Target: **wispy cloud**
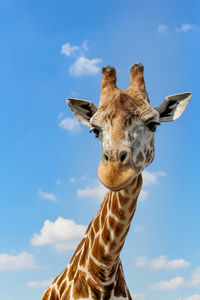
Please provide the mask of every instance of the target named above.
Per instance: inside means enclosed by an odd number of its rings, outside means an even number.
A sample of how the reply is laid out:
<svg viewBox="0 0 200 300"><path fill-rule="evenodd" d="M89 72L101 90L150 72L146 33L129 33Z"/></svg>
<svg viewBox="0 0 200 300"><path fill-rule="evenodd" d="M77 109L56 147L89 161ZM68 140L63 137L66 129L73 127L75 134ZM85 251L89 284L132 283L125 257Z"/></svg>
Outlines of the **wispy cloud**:
<svg viewBox="0 0 200 300"><path fill-rule="evenodd" d="M86 75L94 75L98 73L100 69L99 65L102 61L101 59L97 58L93 59L89 59L83 56L79 57L78 57L74 64L71 66L69 70L70 74L77 76Z"/></svg>
<svg viewBox="0 0 200 300"><path fill-rule="evenodd" d="M91 187L87 187L84 189L78 189L77 192L77 196L80 197L89 197L99 199L97 200L102 201L104 199L105 195L108 191L109 190L105 187L99 182L96 182L94 186L90 188Z"/></svg>
<svg viewBox="0 0 200 300"><path fill-rule="evenodd" d="M144 227L141 225L136 225L134 229L134 230L136 233L140 233L144 232Z"/></svg>
<svg viewBox="0 0 200 300"><path fill-rule="evenodd" d="M94 58L90 59L86 57L85 53L88 49L87 41L85 40L81 46L73 45L73 46L68 43L62 45L61 49L61 53L67 56L71 56L74 54L76 58L75 62L73 63L69 69L69 73L74 76L91 75L95 75L99 72L100 68L99 64L103 61L102 60L98 58Z"/></svg>
<svg viewBox="0 0 200 300"><path fill-rule="evenodd" d="M168 260L167 256L166 256L163 255L151 260L146 259L148 258L146 257L138 257L136 261L136 265L139 267L147 267L154 270L174 270L188 267L190 264L190 263L181 258L179 259L172 260Z"/></svg>
<svg viewBox="0 0 200 300"><path fill-rule="evenodd" d="M43 246L48 245L53 246L54 249L59 253L74 249L75 249L78 243L83 236L86 230L86 226L77 224L72 220L68 219L65 219L61 217L58 217L55 222L48 220L45 221L43 226L39 234L38 233L34 233L32 239L31 237L31 241L32 245L37 246Z"/></svg>
<svg viewBox="0 0 200 300"><path fill-rule="evenodd" d="M178 300L200 300L200 295L199 294L195 294L195 295L189 297L185 299L181 298L177 299Z"/></svg>
<svg viewBox="0 0 200 300"><path fill-rule="evenodd" d="M183 285L184 281L185 280L181 277L177 277L169 281L160 281L159 283L151 284L150 287L151 289L156 290L175 290L181 286Z"/></svg>
<svg viewBox="0 0 200 300"><path fill-rule="evenodd" d="M146 199L149 194L149 192L142 189L139 196L139 201L141 202L145 200L146 200Z"/></svg>
<svg viewBox="0 0 200 300"><path fill-rule="evenodd" d="M146 267L148 263L147 257L143 256L139 256L136 261L136 266L141 267Z"/></svg>
<svg viewBox="0 0 200 300"><path fill-rule="evenodd" d="M54 194L42 191L41 187L38 191L39 196L44 199L51 200L49 201L55 202L56 200L56 196Z"/></svg>
<svg viewBox="0 0 200 300"><path fill-rule="evenodd" d="M81 46L77 46L75 45L73 46L69 44L71 43L67 43L63 45L62 45L61 49L61 53L67 56L70 56L74 54L75 53L81 54L87 50L87 41L85 40Z"/></svg>
<svg viewBox="0 0 200 300"><path fill-rule="evenodd" d="M33 255L29 253L25 252L23 252L18 255L10 255L5 253L1 254L0 255L0 271L19 271L23 270L34 269L38 267L35 263L35 260Z"/></svg>
<svg viewBox="0 0 200 300"><path fill-rule="evenodd" d="M59 121L58 126L61 128L71 132L75 132L79 131L81 127L80 126L79 122L76 119L72 118L64 118L63 120Z"/></svg>
<svg viewBox="0 0 200 300"><path fill-rule="evenodd" d="M200 267L196 269L193 273L191 280L189 280L185 281L186 286L191 287L200 287Z"/></svg>
<svg viewBox="0 0 200 300"><path fill-rule="evenodd" d="M185 33L189 31L200 31L199 27L198 26L193 24L186 23L184 24L180 24L182 25L178 28L175 28L175 31L178 32L183 32Z"/></svg>
<svg viewBox="0 0 200 300"><path fill-rule="evenodd" d="M83 175L79 177L71 177L69 180L70 183L78 183L83 181L90 180L90 179L87 174L85 175Z"/></svg>
<svg viewBox="0 0 200 300"><path fill-rule="evenodd" d="M61 178L58 178L56 181L56 185L59 186L60 186L61 182Z"/></svg>
<svg viewBox="0 0 200 300"><path fill-rule="evenodd" d="M143 187L148 187L146 186L154 185L159 183L158 178L161 177L168 175L164 172L163 171L151 172L145 170L142 172L143 180ZM139 196L139 201L145 201L149 194L149 192L145 190L142 187L142 189Z"/></svg>
<svg viewBox="0 0 200 300"><path fill-rule="evenodd" d="M161 25L158 25L157 30L159 32L164 32L168 30L168 26L167 26L163 24L159 24Z"/></svg>
<svg viewBox="0 0 200 300"><path fill-rule="evenodd" d="M134 300L146 300L146 294L144 293L131 293L132 296Z"/></svg>
<svg viewBox="0 0 200 300"><path fill-rule="evenodd" d="M151 185L158 184L158 178L161 177L168 175L166 173L161 171L153 172L149 172L145 170L142 172L143 180L143 186L147 186Z"/></svg>
<svg viewBox="0 0 200 300"><path fill-rule="evenodd" d="M192 278L188 280L186 280L182 277L177 277L169 281L161 281L157 283L153 284L150 285L150 288L157 290L174 290L180 287L192 288L196 287L200 287L200 268L197 268L193 273ZM195 294L194 296L196 296Z"/></svg>
<svg viewBox="0 0 200 300"><path fill-rule="evenodd" d="M42 281L29 281L27 284L27 286L31 288L42 289L42 290L47 288L51 283L52 280L46 280Z"/></svg>

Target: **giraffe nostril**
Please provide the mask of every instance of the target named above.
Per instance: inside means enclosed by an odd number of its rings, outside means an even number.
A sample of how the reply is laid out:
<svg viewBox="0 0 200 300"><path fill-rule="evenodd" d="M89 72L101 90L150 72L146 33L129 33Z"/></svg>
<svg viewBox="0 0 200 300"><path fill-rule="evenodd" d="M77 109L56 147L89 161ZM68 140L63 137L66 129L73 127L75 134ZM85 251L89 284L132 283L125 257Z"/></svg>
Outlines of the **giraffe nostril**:
<svg viewBox="0 0 200 300"><path fill-rule="evenodd" d="M104 153L103 156L103 160L107 162L109 159L108 155Z"/></svg>
<svg viewBox="0 0 200 300"><path fill-rule="evenodd" d="M123 163L126 159L128 155L128 153L124 151L120 153L120 162Z"/></svg>

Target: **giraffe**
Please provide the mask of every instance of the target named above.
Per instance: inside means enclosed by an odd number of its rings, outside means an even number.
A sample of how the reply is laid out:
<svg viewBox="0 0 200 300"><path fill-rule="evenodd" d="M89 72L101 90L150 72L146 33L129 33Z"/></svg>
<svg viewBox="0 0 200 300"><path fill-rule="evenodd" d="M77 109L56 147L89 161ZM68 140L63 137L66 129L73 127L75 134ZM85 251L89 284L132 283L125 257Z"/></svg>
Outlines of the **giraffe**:
<svg viewBox="0 0 200 300"><path fill-rule="evenodd" d="M132 299L125 280L120 256L120 252L124 244L133 217L136 209L137 201L142 185L142 171L154 160L154 136L157 126L162 122L167 122L175 120L183 113L191 97L190 92L167 96L157 109L152 107L147 93L143 74L144 68L141 63L136 63L130 68L130 86L124 90L120 90L116 84L116 69L110 66L102 69L102 79L100 101L98 109L92 102L78 99L67 99L68 104L75 117L83 124L91 128L91 130L100 141L103 150L97 173L99 179L109 190L104 199L98 212L89 225L83 238L67 266L46 291L41 299L43 300L100 299L98 300Z"/></svg>

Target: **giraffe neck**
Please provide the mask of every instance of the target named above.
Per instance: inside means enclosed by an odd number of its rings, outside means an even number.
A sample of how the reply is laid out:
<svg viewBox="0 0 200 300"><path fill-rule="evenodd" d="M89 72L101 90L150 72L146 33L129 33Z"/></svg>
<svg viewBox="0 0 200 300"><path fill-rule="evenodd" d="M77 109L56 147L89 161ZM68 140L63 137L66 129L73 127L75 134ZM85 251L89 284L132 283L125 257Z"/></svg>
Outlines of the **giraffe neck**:
<svg viewBox="0 0 200 300"><path fill-rule="evenodd" d="M88 270L88 272L92 273L94 278L98 273L98 277L102 275L102 281L108 282L114 274L119 262L119 255L130 227L130 224L136 209L137 200L142 186L142 176L139 175L125 188L117 192L108 192L105 197L100 210L96 216L93 219L88 228L85 236L88 249L88 251L83 251L84 255L85 266Z"/></svg>
<svg viewBox="0 0 200 300"><path fill-rule="evenodd" d="M107 193L99 211L90 224L83 239L79 245L65 270L55 279L50 287L46 291L42 299L44 300L65 299L70 300L87 298L88 299L132 299L125 282L122 266L119 258L120 252L122 248L132 220L136 207L137 201L142 185L142 176L139 175L124 189L120 191Z"/></svg>

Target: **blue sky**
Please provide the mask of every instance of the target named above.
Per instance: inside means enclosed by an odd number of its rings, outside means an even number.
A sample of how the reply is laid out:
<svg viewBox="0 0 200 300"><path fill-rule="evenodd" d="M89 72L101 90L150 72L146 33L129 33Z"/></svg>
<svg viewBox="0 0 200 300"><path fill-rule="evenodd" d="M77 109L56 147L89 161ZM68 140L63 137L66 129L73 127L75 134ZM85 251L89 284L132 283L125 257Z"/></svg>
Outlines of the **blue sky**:
<svg viewBox="0 0 200 300"><path fill-rule="evenodd" d="M48 281L60 273L68 262L87 225L98 210L105 190L98 182L96 171L102 148L89 130L75 121L65 102L66 96L91 100L97 105L100 93L101 67L110 64L116 67L118 75L118 86L125 89L129 83L129 70L134 61L141 61L145 68L145 78L152 105L157 106L167 95L188 91L193 93L192 99L182 117L173 123L164 124L158 128L156 135L156 156L153 163L144 174L144 186L139 201L135 217L121 256L128 285L136 300L200 300L200 242L199 237L200 225L199 164L199 131L200 89L199 80L200 58L200 1L119 1L93 0L27 1L1 0L0 5L0 54L1 68L0 75L1 85L0 134L1 138L0 157L0 180L1 184L0 195L0 282L1 298L5 300L40 299Z"/></svg>

